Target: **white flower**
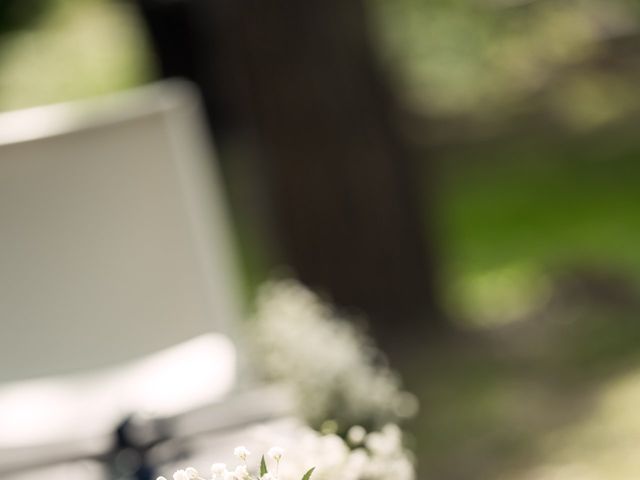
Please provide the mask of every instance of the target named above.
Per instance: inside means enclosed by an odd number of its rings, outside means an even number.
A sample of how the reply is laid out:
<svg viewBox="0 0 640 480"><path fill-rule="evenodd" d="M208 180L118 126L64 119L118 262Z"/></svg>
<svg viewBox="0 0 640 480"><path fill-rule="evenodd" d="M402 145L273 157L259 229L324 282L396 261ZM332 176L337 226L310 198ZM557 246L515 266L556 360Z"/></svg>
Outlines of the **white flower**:
<svg viewBox="0 0 640 480"><path fill-rule="evenodd" d="M290 280L266 283L260 290L256 305L254 333L251 337L255 341L256 355L269 379L289 382L293 387L294 398L305 419L316 429L328 418L333 419L343 428L358 424L365 424L377 429L389 421L396 422L414 415L418 407L416 397L402 390L399 374L379 362L380 355L372 340L353 324L340 317L334 308L298 282Z"/></svg>
<svg viewBox="0 0 640 480"><path fill-rule="evenodd" d="M279 462L284 454L284 449L280 447L275 446L270 448L268 452L268 456L275 460L277 462Z"/></svg>
<svg viewBox="0 0 640 480"><path fill-rule="evenodd" d="M167 480L166 477L162 476L158 476L156 480Z"/></svg>
<svg viewBox="0 0 640 480"><path fill-rule="evenodd" d="M287 455L278 464L280 471L272 470L281 480L299 480L301 473L307 471L312 466L317 467L310 480L415 480L415 474L413 460L409 452L402 446L402 432L394 425L385 426L382 430L368 433L359 448L350 447L346 440L334 434L324 435L306 426L300 425L289 430L285 434L261 430L258 440L260 450L268 451L268 445L279 445L285 449ZM271 476L260 480L274 480Z"/></svg>
<svg viewBox="0 0 640 480"><path fill-rule="evenodd" d="M244 446L239 446L234 449L234 455L244 461L245 461L248 456L249 456L251 452Z"/></svg>
<svg viewBox="0 0 640 480"><path fill-rule="evenodd" d="M405 478L411 480L413 480L415 476L415 471L414 466L409 459L405 458L399 458L391 463L390 468L395 471L398 478Z"/></svg>
<svg viewBox="0 0 640 480"><path fill-rule="evenodd" d="M347 435L347 440L353 445L358 445L362 443L367 433L365 429L361 426L355 425L348 430Z"/></svg>
<svg viewBox="0 0 640 480"><path fill-rule="evenodd" d="M223 463L214 463L211 467L211 471L214 479L218 477L218 476L222 476L227 472L226 465Z"/></svg>
<svg viewBox="0 0 640 480"><path fill-rule="evenodd" d="M237 479L241 480L249 477L249 474L246 465L238 465L235 470L234 473Z"/></svg>
<svg viewBox="0 0 640 480"><path fill-rule="evenodd" d="M190 480L190 478L186 471L182 469L178 470L173 474L173 480Z"/></svg>
<svg viewBox="0 0 640 480"><path fill-rule="evenodd" d="M366 447L359 447L352 450L344 439L334 434L323 435L307 426L299 425L288 431L286 435L268 430L260 432L262 436L258 441L263 445L260 450L268 445L283 445L267 449L266 455L275 461L273 471L261 476L251 475L246 464L240 464L230 471L223 463L212 464L213 480L299 480L301 473L309 470L310 465L316 466L312 480L340 479L344 480L415 480L414 459L402 445L402 431L395 425L387 425L381 430L366 434L363 442ZM174 473L174 480L202 480L195 468L189 467ZM355 429L351 436L359 437L363 432ZM287 460L283 462L285 447L287 454ZM166 480L163 476L156 480Z"/></svg>
<svg viewBox="0 0 640 480"><path fill-rule="evenodd" d="M394 424L388 424L379 432L374 432L367 435L365 439L365 445L372 453L380 455L389 455L397 451L401 451L402 447L402 431Z"/></svg>
<svg viewBox="0 0 640 480"><path fill-rule="evenodd" d="M369 457L365 451L361 448L357 448L350 453L347 460L347 464L348 468L360 471L364 468L369 460Z"/></svg>
<svg viewBox="0 0 640 480"><path fill-rule="evenodd" d="M196 469L192 467L189 467L185 469L185 471L187 475L190 480L195 480L199 478L199 473Z"/></svg>
<svg viewBox="0 0 640 480"><path fill-rule="evenodd" d="M325 456L333 462L343 462L349 454L349 448L342 438L334 434L320 436L319 453Z"/></svg>

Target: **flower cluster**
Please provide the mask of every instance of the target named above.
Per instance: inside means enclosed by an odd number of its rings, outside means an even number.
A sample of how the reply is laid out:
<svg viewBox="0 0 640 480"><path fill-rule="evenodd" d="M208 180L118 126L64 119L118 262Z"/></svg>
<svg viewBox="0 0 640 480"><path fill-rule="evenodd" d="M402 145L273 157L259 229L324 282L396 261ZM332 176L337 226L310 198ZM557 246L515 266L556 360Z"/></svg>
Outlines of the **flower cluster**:
<svg viewBox="0 0 640 480"><path fill-rule="evenodd" d="M315 464L314 480L415 480L415 471L413 457L403 446L402 432L396 425L390 424L377 431L368 433L362 426L355 426L350 428L344 438L334 434L322 434L306 426L297 426L291 431L264 430L257 435L258 442L263 445L277 443L287 449L287 462L281 466L279 473L281 480L297 480L301 471L310 463Z"/></svg>
<svg viewBox="0 0 640 480"><path fill-rule="evenodd" d="M252 335L257 345L257 355L269 379L289 382L297 394L302 416L317 429L324 420L334 420L342 433L351 425L361 424L373 428L379 428L389 422L397 422L414 415L417 410L417 399L411 394L402 390L398 375L380 361L382 357L369 338L351 323L338 316L328 303L323 302L313 293L294 280L268 282L261 289L258 297Z"/></svg>
<svg viewBox="0 0 640 480"><path fill-rule="evenodd" d="M345 439L333 434L324 435L306 426L297 425L288 431L263 428L257 428L252 435L248 432L249 440L254 442L256 446L269 445L276 441L285 447L270 447L266 456L262 456L255 464L248 462L249 450L243 446L237 447L233 452L241 462L238 466L228 469L224 463L214 463L211 468L211 480L309 480L313 473L314 480L415 480L415 471L411 455L403 446L401 430L397 426L390 424L378 431L368 433L363 427L355 426L349 429ZM195 468L190 467L174 472L173 480L204 480ZM287 462L283 462L285 449ZM157 480L167 480L163 476ZM308 469L310 463L314 468Z"/></svg>
<svg viewBox="0 0 640 480"><path fill-rule="evenodd" d="M232 470L228 470L226 464L222 463L214 463L211 467L211 480L278 480L280 464L284 454L284 449L280 447L271 447L267 454L275 463L275 472L269 472L267 466L264 455L262 456L259 467L259 475L253 476L249 471L247 462L250 452L245 446L239 446L234 449L234 455L243 462ZM173 475L173 480L205 480L195 468L191 467L177 470ZM309 480L315 468L311 468L302 476L302 480ZM156 480L167 480L165 477L161 476Z"/></svg>

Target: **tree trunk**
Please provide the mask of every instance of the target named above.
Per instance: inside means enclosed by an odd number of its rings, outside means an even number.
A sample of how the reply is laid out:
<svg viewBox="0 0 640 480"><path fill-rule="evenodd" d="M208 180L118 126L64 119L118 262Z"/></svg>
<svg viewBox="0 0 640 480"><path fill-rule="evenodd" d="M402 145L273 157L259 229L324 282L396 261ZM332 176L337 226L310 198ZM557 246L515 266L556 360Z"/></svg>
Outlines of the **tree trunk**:
<svg viewBox="0 0 640 480"><path fill-rule="evenodd" d="M396 122L393 98L374 60L363 3L359 0L193 0L191 7L195 42L191 52L199 69L192 77L200 84L211 108L218 109L209 117L223 121L214 127L217 133L250 132L270 195L276 239L283 257L304 283L328 293L338 305L362 311L370 317L374 332L391 348L416 334L441 325L442 317L437 300L433 249L425 235L425 222L417 187L421 179Z"/></svg>

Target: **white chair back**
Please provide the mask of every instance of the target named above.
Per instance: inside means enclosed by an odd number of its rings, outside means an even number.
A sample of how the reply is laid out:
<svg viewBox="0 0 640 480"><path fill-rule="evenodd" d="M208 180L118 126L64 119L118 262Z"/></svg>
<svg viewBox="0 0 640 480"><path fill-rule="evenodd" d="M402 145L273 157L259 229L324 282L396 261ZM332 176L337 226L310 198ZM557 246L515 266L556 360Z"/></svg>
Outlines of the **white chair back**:
<svg viewBox="0 0 640 480"><path fill-rule="evenodd" d="M214 156L203 131L198 97L188 84L169 81L106 98L0 114L0 382L90 370L128 361L211 331L230 334L240 313L233 251Z"/></svg>

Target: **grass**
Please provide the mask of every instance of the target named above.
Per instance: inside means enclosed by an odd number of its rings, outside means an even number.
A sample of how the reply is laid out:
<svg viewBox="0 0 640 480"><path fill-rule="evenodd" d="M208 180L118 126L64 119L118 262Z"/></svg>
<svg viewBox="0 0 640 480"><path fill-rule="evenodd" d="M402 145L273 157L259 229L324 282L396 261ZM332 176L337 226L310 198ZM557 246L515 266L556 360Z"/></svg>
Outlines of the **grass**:
<svg viewBox="0 0 640 480"><path fill-rule="evenodd" d="M419 394L423 411L413 428L417 441L422 478L445 480L452 479L632 479L640 472L640 411L635 407L640 399L640 311L637 293L640 278L640 190L636 185L640 175L640 145L621 128L577 138L514 137L431 152L439 163L440 183L438 216L450 309L461 321L463 334L433 342L406 370L408 384Z"/></svg>
<svg viewBox="0 0 640 480"><path fill-rule="evenodd" d="M406 377L421 399L422 413L412 428L417 439L422 478L449 479L553 479L557 471L578 466L585 478L614 479L636 478L640 465L637 455L627 459L630 452L637 451L640 438L640 416L634 406L640 398L640 327L636 310L631 314L620 309L591 305L590 311L572 308L555 312L547 318L514 329L496 328L469 336L448 339L428 349L419 360L412 360L421 367ZM612 463L613 458L620 458L620 464Z"/></svg>
<svg viewBox="0 0 640 480"><path fill-rule="evenodd" d="M458 147L445 152L435 152L439 163L440 185L438 211L438 224L451 306L464 316L474 316L474 312L482 311L484 317L500 317L509 303L527 304L527 294L545 297L545 275L578 265L612 270L640 282L640 251L637 247L640 237L640 190L636 187L640 174L640 147L628 133L609 131L591 136L561 139L535 138L509 138L479 145ZM495 311L487 310L483 303L493 302ZM498 293L492 290L491 284L500 289Z"/></svg>

